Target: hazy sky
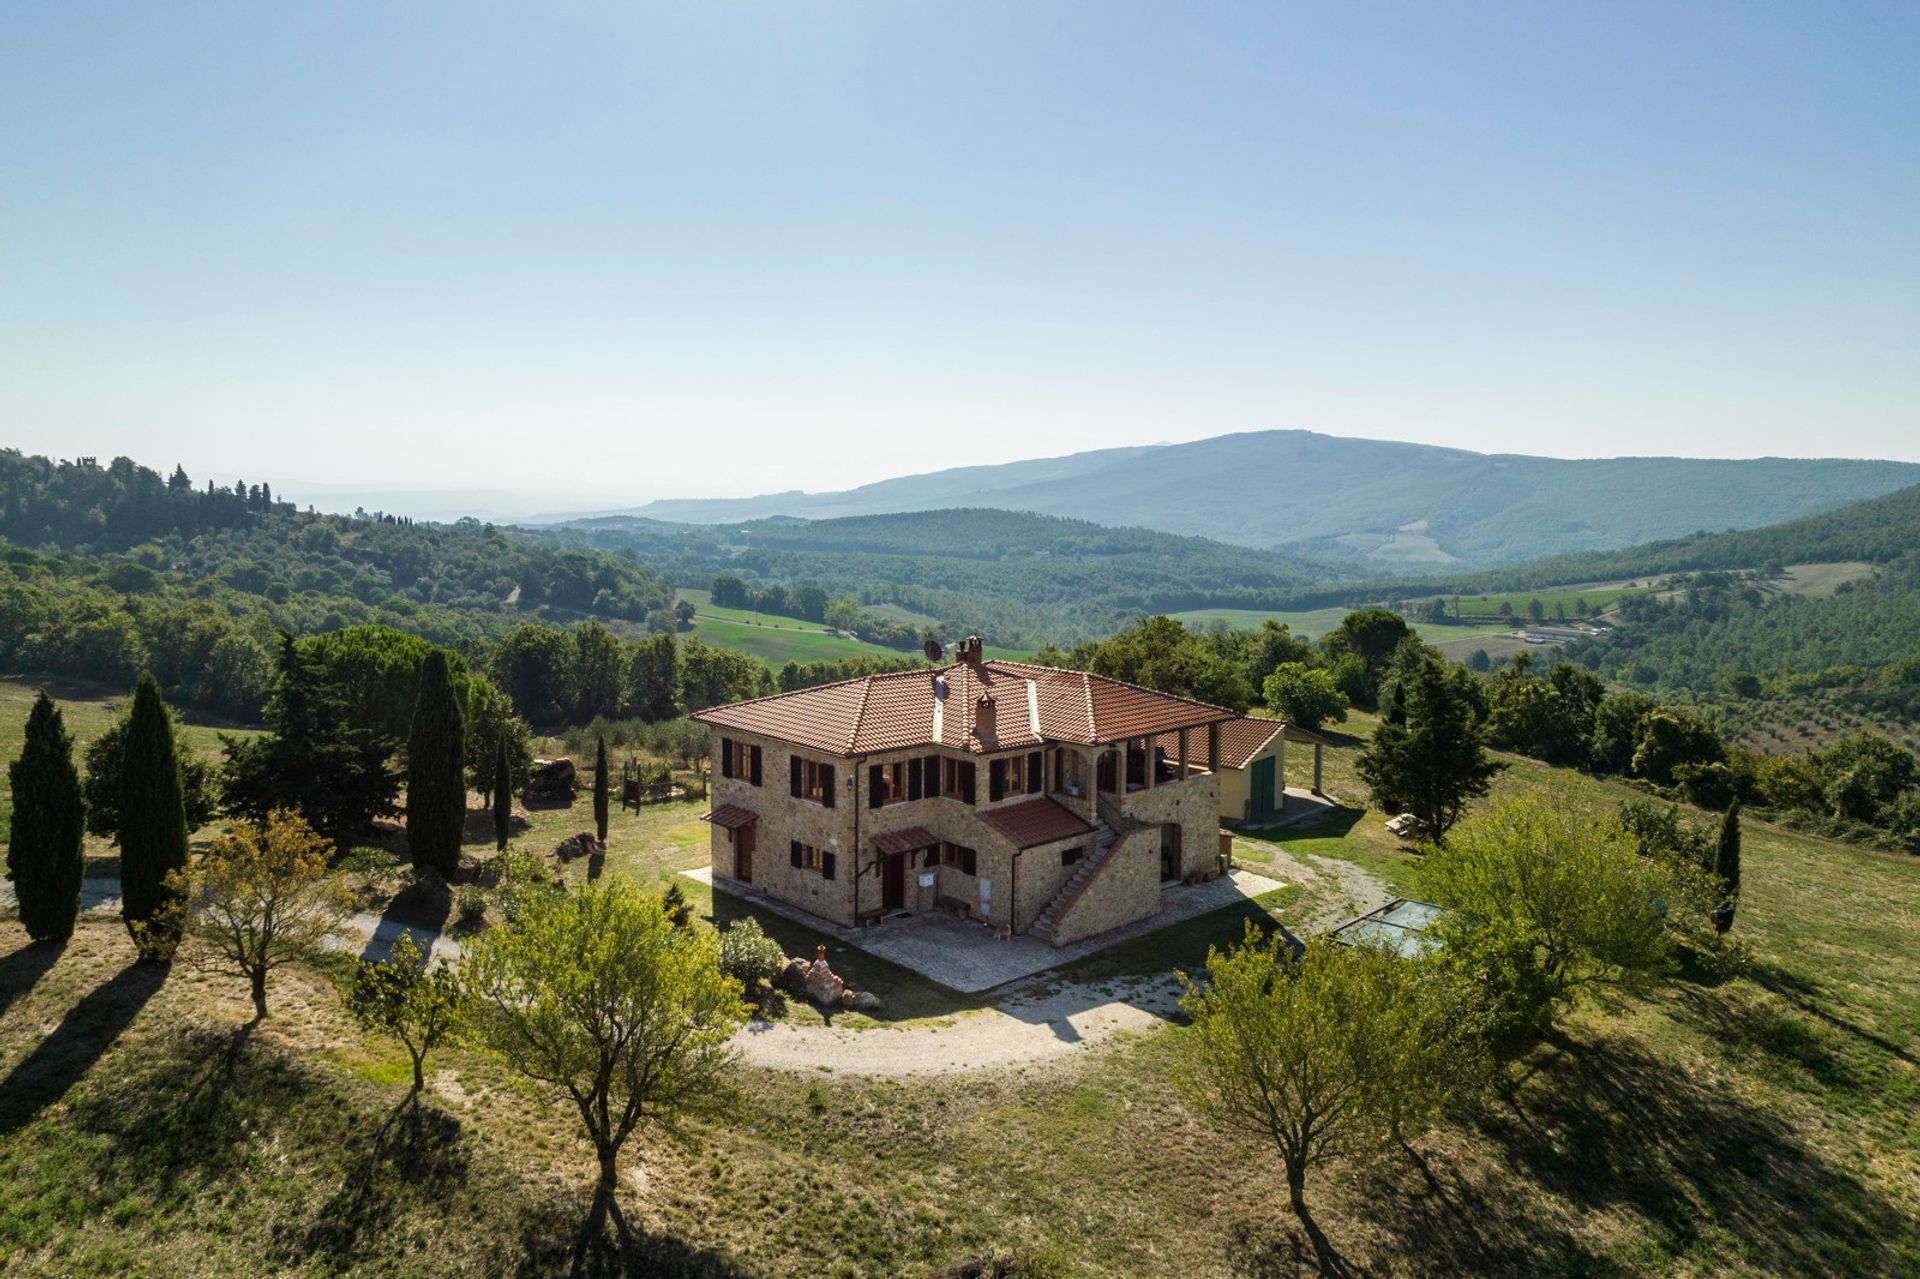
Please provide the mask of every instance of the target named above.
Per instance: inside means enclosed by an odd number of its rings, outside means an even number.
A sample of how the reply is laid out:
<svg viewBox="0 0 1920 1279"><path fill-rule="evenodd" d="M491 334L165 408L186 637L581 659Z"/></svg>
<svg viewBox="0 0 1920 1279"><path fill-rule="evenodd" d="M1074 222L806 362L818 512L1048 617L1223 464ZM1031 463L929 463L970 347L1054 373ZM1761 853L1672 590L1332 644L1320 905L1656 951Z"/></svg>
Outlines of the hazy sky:
<svg viewBox="0 0 1920 1279"><path fill-rule="evenodd" d="M1855 3L1362 4L730 3L643 5L17 3L0 6L0 444L63 455L127 453L154 466L383 488L462 487L614 498L838 487L909 471L1276 426L1552 455L1920 455L1920 5Z"/></svg>

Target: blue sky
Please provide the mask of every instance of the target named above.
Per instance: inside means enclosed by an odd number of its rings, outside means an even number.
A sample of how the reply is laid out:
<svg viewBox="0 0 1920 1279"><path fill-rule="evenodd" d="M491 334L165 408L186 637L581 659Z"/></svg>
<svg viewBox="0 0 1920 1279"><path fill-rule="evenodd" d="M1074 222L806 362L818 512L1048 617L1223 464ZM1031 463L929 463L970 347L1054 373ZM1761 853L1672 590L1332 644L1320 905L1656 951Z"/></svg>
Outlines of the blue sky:
<svg viewBox="0 0 1920 1279"><path fill-rule="evenodd" d="M0 443L62 455L127 453L155 465L338 485L514 490L550 501L836 487L929 468L1279 426L1565 457L1623 454L1920 456L1920 5L1900 4L930 4L8 4L0 23Z"/></svg>

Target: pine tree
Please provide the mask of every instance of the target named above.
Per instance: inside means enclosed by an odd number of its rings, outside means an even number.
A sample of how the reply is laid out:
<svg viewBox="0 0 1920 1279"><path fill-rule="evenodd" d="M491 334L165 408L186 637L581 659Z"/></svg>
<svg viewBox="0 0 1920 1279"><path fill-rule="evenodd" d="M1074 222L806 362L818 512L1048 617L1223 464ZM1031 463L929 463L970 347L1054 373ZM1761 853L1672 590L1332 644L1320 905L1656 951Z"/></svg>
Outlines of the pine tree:
<svg viewBox="0 0 1920 1279"><path fill-rule="evenodd" d="M276 808L293 809L316 829L339 842L368 827L374 818L394 812L399 778L387 763L391 747L369 728L355 724L342 690L288 633L281 634L279 677L265 714L274 734L250 739L225 738L227 756L222 801L228 813L264 824Z"/></svg>
<svg viewBox="0 0 1920 1279"><path fill-rule="evenodd" d="M35 942L65 942L71 935L79 907L83 860L84 812L80 779L72 757L72 739L67 735L60 710L43 690L29 713L22 756L9 767L12 801L7 871L14 884L22 924Z"/></svg>
<svg viewBox="0 0 1920 1279"><path fill-rule="evenodd" d="M1388 812L1409 812L1422 820L1438 842L1458 819L1469 799L1487 793L1492 779L1506 766L1490 759L1484 747L1485 731L1475 721L1472 710L1437 657L1428 658L1399 682L1393 710L1384 718L1355 767L1371 790L1375 803Z"/></svg>
<svg viewBox="0 0 1920 1279"><path fill-rule="evenodd" d="M607 838L609 826L609 796L608 761L605 738L601 736L598 740L595 778L593 794L593 806L598 838L603 846Z"/></svg>
<svg viewBox="0 0 1920 1279"><path fill-rule="evenodd" d="M502 734L497 738L496 761L493 783L493 811L497 851L504 851L508 844L511 816L511 774L506 736Z"/></svg>
<svg viewBox="0 0 1920 1279"><path fill-rule="evenodd" d="M463 719L444 650L434 649L423 662L408 746L406 825L414 866L431 866L448 875L457 869L466 811L464 763L465 741Z"/></svg>
<svg viewBox="0 0 1920 1279"><path fill-rule="evenodd" d="M1736 799L1729 807L1723 818L1718 839L1714 870L1722 882L1724 896L1714 912L1714 922L1718 931L1723 934L1730 930L1733 923L1740 889L1741 869L1741 836L1739 820L1739 804Z"/></svg>
<svg viewBox="0 0 1920 1279"><path fill-rule="evenodd" d="M165 877L187 865L188 838L182 780L171 719L152 674L140 676L128 721L121 775L119 848L121 857L122 913L145 960L169 959L178 940L177 926L154 921L157 913L164 922L171 895Z"/></svg>

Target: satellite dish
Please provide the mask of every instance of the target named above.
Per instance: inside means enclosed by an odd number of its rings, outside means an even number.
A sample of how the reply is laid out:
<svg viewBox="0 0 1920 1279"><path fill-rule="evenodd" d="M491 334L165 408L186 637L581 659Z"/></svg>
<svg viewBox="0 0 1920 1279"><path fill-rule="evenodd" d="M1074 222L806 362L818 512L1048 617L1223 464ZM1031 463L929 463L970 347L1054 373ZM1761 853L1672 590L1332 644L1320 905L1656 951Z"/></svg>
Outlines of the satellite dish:
<svg viewBox="0 0 1920 1279"><path fill-rule="evenodd" d="M937 663L941 661L944 655L944 649L939 641L929 637L923 644L923 652L929 662Z"/></svg>

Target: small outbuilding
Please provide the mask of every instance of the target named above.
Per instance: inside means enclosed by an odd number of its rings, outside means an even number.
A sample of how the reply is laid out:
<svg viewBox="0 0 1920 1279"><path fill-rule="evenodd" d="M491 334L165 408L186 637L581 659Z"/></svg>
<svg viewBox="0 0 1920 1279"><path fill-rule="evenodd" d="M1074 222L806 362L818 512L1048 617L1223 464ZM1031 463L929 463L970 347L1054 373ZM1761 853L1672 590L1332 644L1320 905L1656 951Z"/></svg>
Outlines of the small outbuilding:
<svg viewBox="0 0 1920 1279"><path fill-rule="evenodd" d="M1220 815L1223 820L1258 824L1286 811L1285 749L1287 742L1312 745L1314 752L1314 794L1320 794L1325 738L1274 719L1241 716L1221 724L1219 770ZM1155 744L1164 756L1171 756L1178 748L1171 735L1163 735Z"/></svg>

